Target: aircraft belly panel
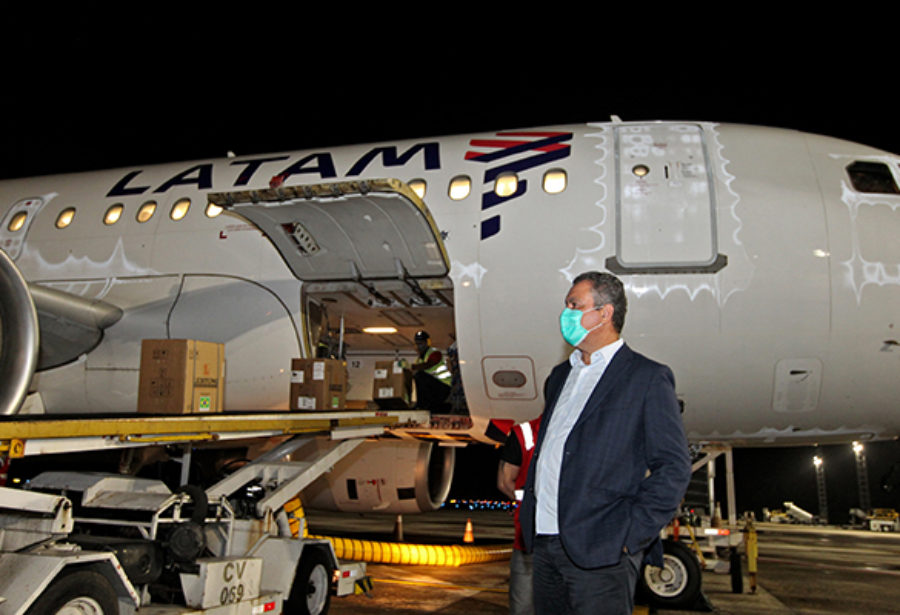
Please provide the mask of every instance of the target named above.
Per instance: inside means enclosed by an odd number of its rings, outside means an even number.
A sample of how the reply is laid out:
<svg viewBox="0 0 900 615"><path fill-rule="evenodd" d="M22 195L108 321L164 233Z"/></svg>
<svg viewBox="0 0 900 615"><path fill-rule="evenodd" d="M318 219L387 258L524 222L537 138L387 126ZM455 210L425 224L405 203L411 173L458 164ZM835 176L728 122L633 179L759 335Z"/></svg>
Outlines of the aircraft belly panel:
<svg viewBox="0 0 900 615"><path fill-rule="evenodd" d="M275 284L275 288L236 278L212 276L187 276L168 319L168 336L174 339L189 338L225 343L226 369L225 410L287 409L291 358L303 356L298 327L292 316L299 313L300 284L296 281L287 281Z"/></svg>
<svg viewBox="0 0 900 615"><path fill-rule="evenodd" d="M38 376L45 407L48 413L89 412L128 412L136 410L136 397L140 358L140 343L143 338L166 338L165 320L177 292L179 281L175 275L148 278L75 280L45 283L49 287L78 295L86 300L98 299L122 309L123 315L116 323L104 330L102 341L95 349L72 363L42 372Z"/></svg>
<svg viewBox="0 0 900 615"><path fill-rule="evenodd" d="M105 331L103 341L87 358L87 369L130 370L136 374L140 366L140 343L142 339L158 339L167 337L166 319L178 291L179 278L175 276L92 281L88 287L88 281L80 283L86 285L81 296L101 298L123 310L123 318Z"/></svg>

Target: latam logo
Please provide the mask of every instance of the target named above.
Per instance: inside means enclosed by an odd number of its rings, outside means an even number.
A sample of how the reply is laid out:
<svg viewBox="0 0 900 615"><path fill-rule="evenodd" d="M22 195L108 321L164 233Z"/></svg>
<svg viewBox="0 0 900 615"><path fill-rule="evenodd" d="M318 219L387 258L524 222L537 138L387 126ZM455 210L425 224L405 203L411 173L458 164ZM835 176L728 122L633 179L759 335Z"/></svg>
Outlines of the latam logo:
<svg viewBox="0 0 900 615"><path fill-rule="evenodd" d="M469 144L471 148L487 149L487 152L468 151L465 156L466 160L492 165L484 172L484 184L492 184L503 173L518 173L568 157L571 152L571 145L563 143L572 139L572 132L541 132L529 131L527 132L497 132L497 139L472 139ZM482 194L482 211L493 210L492 208L524 195L527 191L528 181L524 179L519 179L514 193L506 196L499 196L493 189ZM481 240L487 239L500 232L500 214L493 214L481 221Z"/></svg>

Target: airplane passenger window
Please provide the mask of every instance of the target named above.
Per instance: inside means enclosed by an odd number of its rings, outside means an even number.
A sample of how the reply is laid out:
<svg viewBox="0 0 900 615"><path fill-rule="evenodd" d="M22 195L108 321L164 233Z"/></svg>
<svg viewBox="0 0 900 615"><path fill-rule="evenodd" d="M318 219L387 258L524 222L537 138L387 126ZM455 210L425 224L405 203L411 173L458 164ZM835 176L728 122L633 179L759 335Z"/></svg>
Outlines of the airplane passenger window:
<svg viewBox="0 0 900 615"><path fill-rule="evenodd" d="M650 173L650 169L647 165L643 164L639 164L632 167L632 172L635 176L640 178L644 177Z"/></svg>
<svg viewBox="0 0 900 615"><path fill-rule="evenodd" d="M545 191L550 194L557 194L563 192L567 185L567 176L565 171L560 169L553 169L546 172L543 179L543 187Z"/></svg>
<svg viewBox="0 0 900 615"><path fill-rule="evenodd" d="M453 200L461 200L466 198L470 194L471 188L471 179L467 176L457 176L452 179L449 186L449 197Z"/></svg>
<svg viewBox="0 0 900 615"><path fill-rule="evenodd" d="M426 188L426 182L420 179L416 179L409 182L410 187L417 195L421 199L425 198Z"/></svg>
<svg viewBox="0 0 900 615"><path fill-rule="evenodd" d="M151 219L155 212L156 206L156 201L146 201L140 208L137 214L136 218L139 223L144 223Z"/></svg>
<svg viewBox="0 0 900 615"><path fill-rule="evenodd" d="M174 204L170 213L170 218L174 221L179 221L184 218L188 211L191 203L190 199L184 198L180 199Z"/></svg>
<svg viewBox="0 0 900 615"><path fill-rule="evenodd" d="M120 219L123 212L123 206L120 202L111 206L106 212L104 216L103 221L105 225L111 225L116 223Z"/></svg>
<svg viewBox="0 0 900 615"><path fill-rule="evenodd" d="M854 189L859 192L868 193L899 194L900 192L889 167L885 163L856 161L846 168L849 178Z"/></svg>
<svg viewBox="0 0 900 615"><path fill-rule="evenodd" d="M211 202L207 206L205 212L206 216L210 218L214 218L223 212L223 208Z"/></svg>
<svg viewBox="0 0 900 615"><path fill-rule="evenodd" d="M20 230L24 225L25 221L27 217L27 212L22 211L16 214L10 221L8 225L8 231L12 232L16 232Z"/></svg>
<svg viewBox="0 0 900 615"><path fill-rule="evenodd" d="M518 185L518 180L516 175L512 173L505 173L497 177L494 190L497 196L504 197L510 196L516 193Z"/></svg>
<svg viewBox="0 0 900 615"><path fill-rule="evenodd" d="M56 221L56 226L59 230L65 228L70 225L74 218L75 214L75 208L70 207L62 211L59 215Z"/></svg>

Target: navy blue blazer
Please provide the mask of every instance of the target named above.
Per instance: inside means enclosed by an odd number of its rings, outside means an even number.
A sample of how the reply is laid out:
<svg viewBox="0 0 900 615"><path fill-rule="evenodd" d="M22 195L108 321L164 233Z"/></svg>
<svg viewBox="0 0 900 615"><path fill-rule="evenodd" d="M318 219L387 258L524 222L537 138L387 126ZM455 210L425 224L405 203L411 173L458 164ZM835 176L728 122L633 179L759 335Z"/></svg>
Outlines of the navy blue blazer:
<svg viewBox="0 0 900 615"><path fill-rule="evenodd" d="M558 508L560 539L571 560L581 568L594 568L615 564L620 560L624 546L631 554L653 546L657 561L659 532L671 520L683 497L691 476L691 463L671 370L666 366L651 360L623 345L614 356L588 400L566 441L560 474ZM544 436L550 426L555 405L571 368L567 360L554 368L547 380L544 416L529 469L520 519L526 550L532 551L536 505L534 485L535 468L540 458Z"/></svg>

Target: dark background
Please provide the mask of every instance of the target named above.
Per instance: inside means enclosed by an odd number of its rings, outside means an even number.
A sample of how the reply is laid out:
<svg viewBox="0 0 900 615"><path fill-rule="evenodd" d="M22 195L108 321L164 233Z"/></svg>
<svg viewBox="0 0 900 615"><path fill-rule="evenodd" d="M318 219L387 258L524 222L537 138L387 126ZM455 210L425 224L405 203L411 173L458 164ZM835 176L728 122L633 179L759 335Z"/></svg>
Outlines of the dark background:
<svg viewBox="0 0 900 615"><path fill-rule="evenodd" d="M728 15L676 7L658 16L649 6L589 5L581 9L545 4L536 9L505 3L415 5L383 4L364 9L343 3L104 3L87 1L60 6L38 3L4 6L0 31L0 179L222 156L230 149L240 155L356 143L577 122L606 121L612 113L626 120L699 120L756 124L798 129L857 141L900 153L894 20L873 10L848 5L831 15L822 7L793 15L786 10L734 8ZM739 509L780 508L785 499L817 512L812 447L735 451ZM822 447L833 521L857 504L853 454L848 445ZM456 497L499 497L491 485L498 453L482 446L459 451ZM868 456L873 505L900 508L896 493L883 493L877 485L900 455L896 442L871 445Z"/></svg>
<svg viewBox="0 0 900 615"><path fill-rule="evenodd" d="M0 178L216 157L231 150L240 155L373 141L604 120L614 113L624 120L700 120L770 125L822 133L900 152L900 138L895 123L897 104L893 20L847 8L835 17L765 12L655 14L642 8L542 6L528 11L516 5L444 4L427 9L379 4L368 9L335 3L153 3L111 4L85 1L58 7L7 5L0 21Z"/></svg>
<svg viewBox="0 0 900 615"><path fill-rule="evenodd" d="M855 457L851 443L834 445L775 448L747 448L734 450L734 466L738 517L747 511L753 511L757 520L763 520L762 509L783 510L786 500L815 515L819 514L818 499L813 456L819 455L824 461L829 522L836 524L850 523L850 509L860 507ZM494 486L500 451L485 445L474 445L457 451L456 468L450 498L470 500L503 500L507 499ZM873 508L892 508L900 510L900 443L894 441L866 442L865 447L871 504ZM723 515L727 515L724 457L719 457L716 471L716 498L721 504ZM882 489L882 483L889 483L890 490Z"/></svg>

